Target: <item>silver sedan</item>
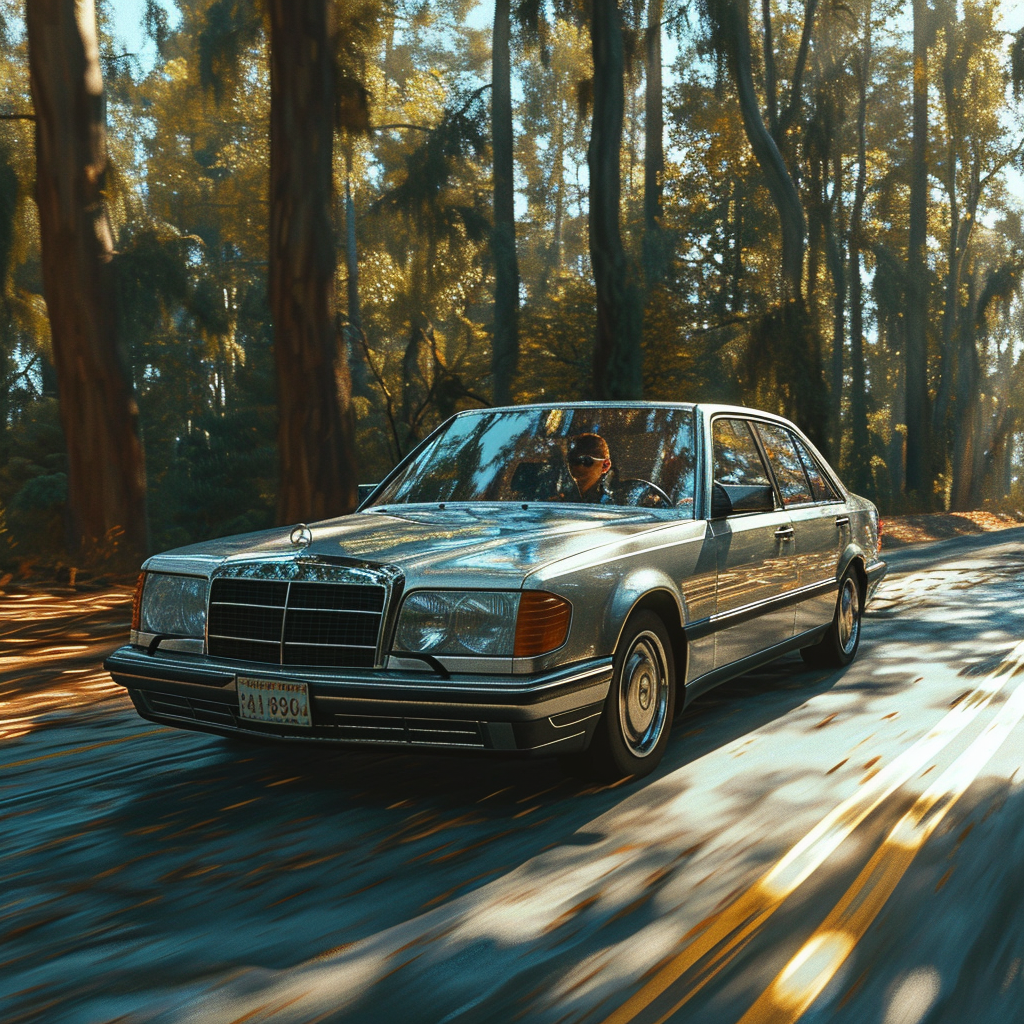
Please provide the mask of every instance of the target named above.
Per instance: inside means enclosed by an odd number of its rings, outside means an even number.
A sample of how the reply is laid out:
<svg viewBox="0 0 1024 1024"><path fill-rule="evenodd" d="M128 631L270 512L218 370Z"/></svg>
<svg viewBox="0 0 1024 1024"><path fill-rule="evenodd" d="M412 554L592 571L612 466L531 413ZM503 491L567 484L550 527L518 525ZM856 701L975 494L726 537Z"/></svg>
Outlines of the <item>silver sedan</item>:
<svg viewBox="0 0 1024 1024"><path fill-rule="evenodd" d="M767 413L737 407L656 403L585 403L464 411L445 422L378 484L354 515L199 544L154 556L145 562L137 590L130 641L104 663L146 719L204 731L259 739L555 755L573 772L604 779L646 774L660 762L674 718L697 694L794 649L815 665L843 666L856 655L863 607L884 574L875 506L849 492L807 438L791 422Z"/></svg>

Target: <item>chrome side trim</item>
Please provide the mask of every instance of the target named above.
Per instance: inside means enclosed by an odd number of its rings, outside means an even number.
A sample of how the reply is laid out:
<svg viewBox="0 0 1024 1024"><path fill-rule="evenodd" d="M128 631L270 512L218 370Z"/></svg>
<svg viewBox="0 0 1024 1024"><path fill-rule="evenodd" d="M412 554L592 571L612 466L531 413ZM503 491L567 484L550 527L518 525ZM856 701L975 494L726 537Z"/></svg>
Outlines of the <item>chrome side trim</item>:
<svg viewBox="0 0 1024 1024"><path fill-rule="evenodd" d="M714 628L725 628L754 617L762 611L784 607L789 604L798 603L803 600L838 588L836 580L828 580L812 584L787 592L780 596L763 599L729 611L710 616L708 620Z"/></svg>

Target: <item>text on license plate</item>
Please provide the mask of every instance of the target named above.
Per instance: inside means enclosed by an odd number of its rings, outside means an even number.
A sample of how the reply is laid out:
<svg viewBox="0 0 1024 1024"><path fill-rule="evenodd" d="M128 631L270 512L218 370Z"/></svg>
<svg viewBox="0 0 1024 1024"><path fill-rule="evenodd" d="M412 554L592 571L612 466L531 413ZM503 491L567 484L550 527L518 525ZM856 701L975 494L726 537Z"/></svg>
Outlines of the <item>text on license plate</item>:
<svg viewBox="0 0 1024 1024"><path fill-rule="evenodd" d="M237 685L240 718L270 723L310 727L308 684L237 676Z"/></svg>

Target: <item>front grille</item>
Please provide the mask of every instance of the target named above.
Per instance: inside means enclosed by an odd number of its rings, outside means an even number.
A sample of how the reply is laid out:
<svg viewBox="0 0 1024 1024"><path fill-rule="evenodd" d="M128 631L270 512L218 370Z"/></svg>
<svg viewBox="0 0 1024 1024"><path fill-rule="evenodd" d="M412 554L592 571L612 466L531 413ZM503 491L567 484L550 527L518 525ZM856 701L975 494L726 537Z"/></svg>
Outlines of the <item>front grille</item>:
<svg viewBox="0 0 1024 1024"><path fill-rule="evenodd" d="M173 694L150 691L132 691L131 696L137 706L141 700L145 709L154 714L173 718L190 720L211 725L234 726L238 724L238 718L232 705Z"/></svg>
<svg viewBox="0 0 1024 1024"><path fill-rule="evenodd" d="M465 747L483 748L485 744L479 721L472 721L369 716L346 714L334 714L324 723L334 731L338 739L354 742Z"/></svg>
<svg viewBox="0 0 1024 1024"><path fill-rule="evenodd" d="M229 578L217 578L212 582L208 622L208 654L238 660L300 666L373 667L385 601L385 588L379 585Z"/></svg>

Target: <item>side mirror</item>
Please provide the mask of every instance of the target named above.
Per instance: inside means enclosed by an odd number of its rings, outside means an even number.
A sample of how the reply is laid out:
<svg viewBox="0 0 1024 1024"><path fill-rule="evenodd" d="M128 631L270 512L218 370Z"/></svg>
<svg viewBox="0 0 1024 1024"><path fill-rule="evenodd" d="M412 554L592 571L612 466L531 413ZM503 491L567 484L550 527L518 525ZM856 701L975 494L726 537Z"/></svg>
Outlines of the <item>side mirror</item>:
<svg viewBox="0 0 1024 1024"><path fill-rule="evenodd" d="M727 491L723 485L716 481L712 485L711 500L711 519L718 519L724 518L731 514L733 509L732 502Z"/></svg>
<svg viewBox="0 0 1024 1024"><path fill-rule="evenodd" d="M378 483L372 483L370 484L358 484L358 501L361 505L377 487Z"/></svg>
<svg viewBox="0 0 1024 1024"><path fill-rule="evenodd" d="M711 504L711 517L715 519L724 518L734 514L771 512L775 510L774 494L771 485L758 486L746 485L724 485L716 481L712 485Z"/></svg>

